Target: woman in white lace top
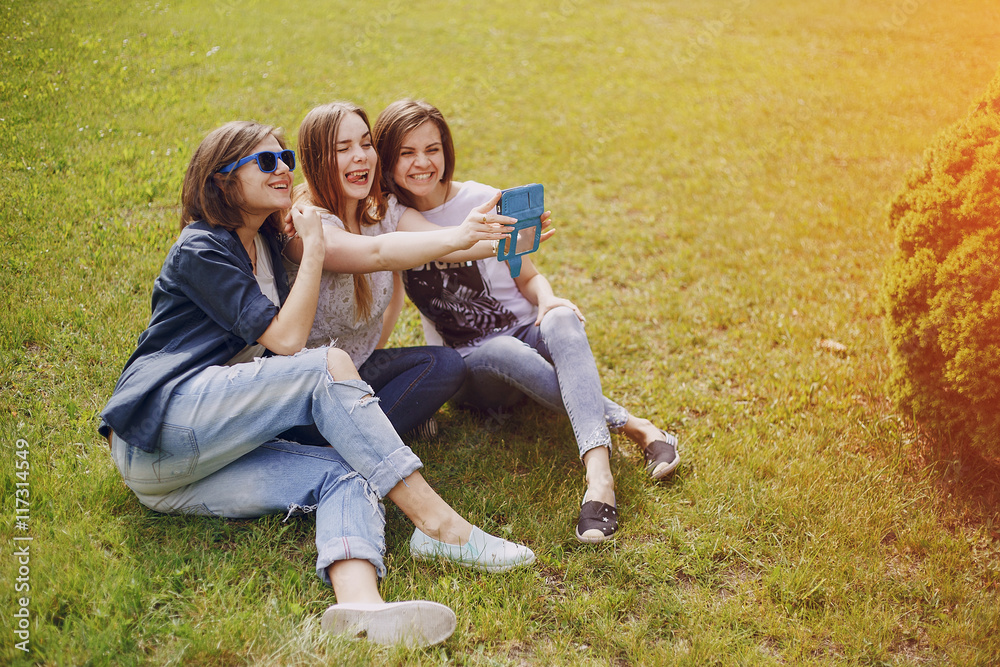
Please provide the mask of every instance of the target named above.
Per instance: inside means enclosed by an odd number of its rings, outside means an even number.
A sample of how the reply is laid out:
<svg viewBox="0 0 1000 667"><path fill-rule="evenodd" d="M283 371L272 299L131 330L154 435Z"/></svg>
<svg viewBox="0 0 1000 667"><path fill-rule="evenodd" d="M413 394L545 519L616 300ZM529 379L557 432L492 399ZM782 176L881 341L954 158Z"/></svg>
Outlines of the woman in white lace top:
<svg viewBox="0 0 1000 667"><path fill-rule="evenodd" d="M456 351L440 346L383 349L401 308L403 291L396 272L439 259L451 262L472 261L495 254L494 243L505 236L514 220L494 213L496 198L472 210L458 227L443 229L426 221L418 211L404 207L382 192L368 117L362 109L350 103L337 102L316 107L305 116L298 134L298 155L306 182L296 188L295 201L310 203L326 211L322 216L326 250L317 315L308 341L309 346L331 345L349 352L362 378L373 387L387 416L401 435L427 421L461 386L465 377L465 363ZM294 237L285 248L285 255L293 264L300 257L301 245ZM289 274L294 276L295 266L289 266Z"/></svg>

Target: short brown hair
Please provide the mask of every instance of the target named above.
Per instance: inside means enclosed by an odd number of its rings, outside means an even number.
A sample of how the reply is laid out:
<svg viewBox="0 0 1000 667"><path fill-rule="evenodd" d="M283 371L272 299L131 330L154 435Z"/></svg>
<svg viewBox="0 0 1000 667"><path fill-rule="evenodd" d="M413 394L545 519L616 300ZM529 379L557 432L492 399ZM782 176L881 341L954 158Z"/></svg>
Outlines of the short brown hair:
<svg viewBox="0 0 1000 667"><path fill-rule="evenodd" d="M218 128L207 135L199 145L191 159L184 180L182 190L182 208L180 224L182 229L192 222L203 220L211 225L232 231L244 226L242 214L243 197L235 170L226 174L219 174L219 169L249 154L258 144L269 136L275 137L282 149L286 148L283 132L278 128L250 121L232 121ZM273 233L280 232L282 212L276 212L268 217L264 224Z"/></svg>
<svg viewBox="0 0 1000 667"><path fill-rule="evenodd" d="M375 122L374 131L374 139L379 158L380 171L386 191L396 196L400 203L415 209L414 203L408 192L396 184L393 178L393 172L399 159L400 151L406 135L428 121L433 122L440 132L445 163L445 170L440 180L450 188L454 173L455 153L451 132L441 112L435 106L420 100L404 99L392 103L382 111Z"/></svg>

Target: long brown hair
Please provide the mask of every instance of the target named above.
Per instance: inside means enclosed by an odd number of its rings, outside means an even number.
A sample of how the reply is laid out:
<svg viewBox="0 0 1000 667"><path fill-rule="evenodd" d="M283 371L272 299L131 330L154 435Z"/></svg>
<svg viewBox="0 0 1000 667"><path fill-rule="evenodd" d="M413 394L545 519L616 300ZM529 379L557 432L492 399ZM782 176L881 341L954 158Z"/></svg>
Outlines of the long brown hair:
<svg viewBox="0 0 1000 667"><path fill-rule="evenodd" d="M346 214L347 204L337 164L336 142L340 124L347 114L354 113L361 117L370 132L371 127L368 117L363 109L349 102L334 102L316 107L307 114L300 125L298 137L298 161L301 166L305 182L295 188L293 197L294 201L307 201L311 204L323 208L344 221L346 230L350 231ZM371 171L371 185L367 199L359 202L355 214L356 221L361 225L368 226L380 222L386 213L387 202L381 188L378 168ZM354 274L355 312L356 322L370 317L373 297L367 274Z"/></svg>
<svg viewBox="0 0 1000 667"><path fill-rule="evenodd" d="M394 182L393 173L400 156L400 151L406 135L428 121L433 122L440 132L445 166L444 172L440 180L450 189L454 173L455 153L452 137L449 127L442 114L436 107L422 100L403 99L392 103L380 113L375 123L373 135L379 158L379 168L386 191L396 196L400 203L411 208L416 208L409 193Z"/></svg>
<svg viewBox="0 0 1000 667"><path fill-rule="evenodd" d="M196 221L203 220L213 226L233 231L243 226L243 194L235 170L225 174L219 174L219 169L249 154L258 144L269 136L275 137L282 149L286 148L282 129L250 121L232 121L207 134L194 152L185 175L182 190L182 208L180 222L181 229ZM275 235L280 234L283 213L279 211L269 215L262 228Z"/></svg>

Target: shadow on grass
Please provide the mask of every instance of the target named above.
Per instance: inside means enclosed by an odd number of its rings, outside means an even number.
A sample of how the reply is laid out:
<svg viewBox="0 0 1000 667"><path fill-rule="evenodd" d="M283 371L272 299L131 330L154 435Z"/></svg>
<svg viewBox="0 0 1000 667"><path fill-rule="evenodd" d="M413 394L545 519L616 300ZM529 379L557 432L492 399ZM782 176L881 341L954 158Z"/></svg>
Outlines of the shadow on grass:
<svg viewBox="0 0 1000 667"><path fill-rule="evenodd" d="M881 379L873 379L866 384L867 389L856 397L867 416L864 431L869 438L868 444L860 447L863 451L897 462L899 476L916 484L927 484L934 492L933 500L941 521L951 529L959 525L985 526L994 540L1000 541L1000 458L987 456L964 443L936 437L913 420L898 413L887 396L881 392Z"/></svg>
<svg viewBox="0 0 1000 667"><path fill-rule="evenodd" d="M933 486L938 492L938 501L955 510L955 520L962 523L986 526L995 540L1000 540L1000 459L984 456L982 452L973 449L962 443L954 443L921 434L914 445L913 457L932 473Z"/></svg>

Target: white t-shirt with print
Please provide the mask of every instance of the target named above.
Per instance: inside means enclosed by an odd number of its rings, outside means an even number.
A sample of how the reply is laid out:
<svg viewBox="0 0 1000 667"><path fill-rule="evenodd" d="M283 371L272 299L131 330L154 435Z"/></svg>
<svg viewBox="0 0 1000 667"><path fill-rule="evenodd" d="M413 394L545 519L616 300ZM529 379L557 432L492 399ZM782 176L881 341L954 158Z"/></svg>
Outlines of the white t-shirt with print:
<svg viewBox="0 0 1000 667"><path fill-rule="evenodd" d="M522 295L511 275L507 264L493 257L481 260L461 263L432 262L404 272L403 279L407 294L420 311L427 344L451 346L464 355L491 337L506 334L526 324L533 323L537 316L537 308ZM441 206L422 212L426 219L440 226L452 227L462 224L471 209L485 203L495 195L497 189L472 181L452 184L459 189L453 198Z"/></svg>

